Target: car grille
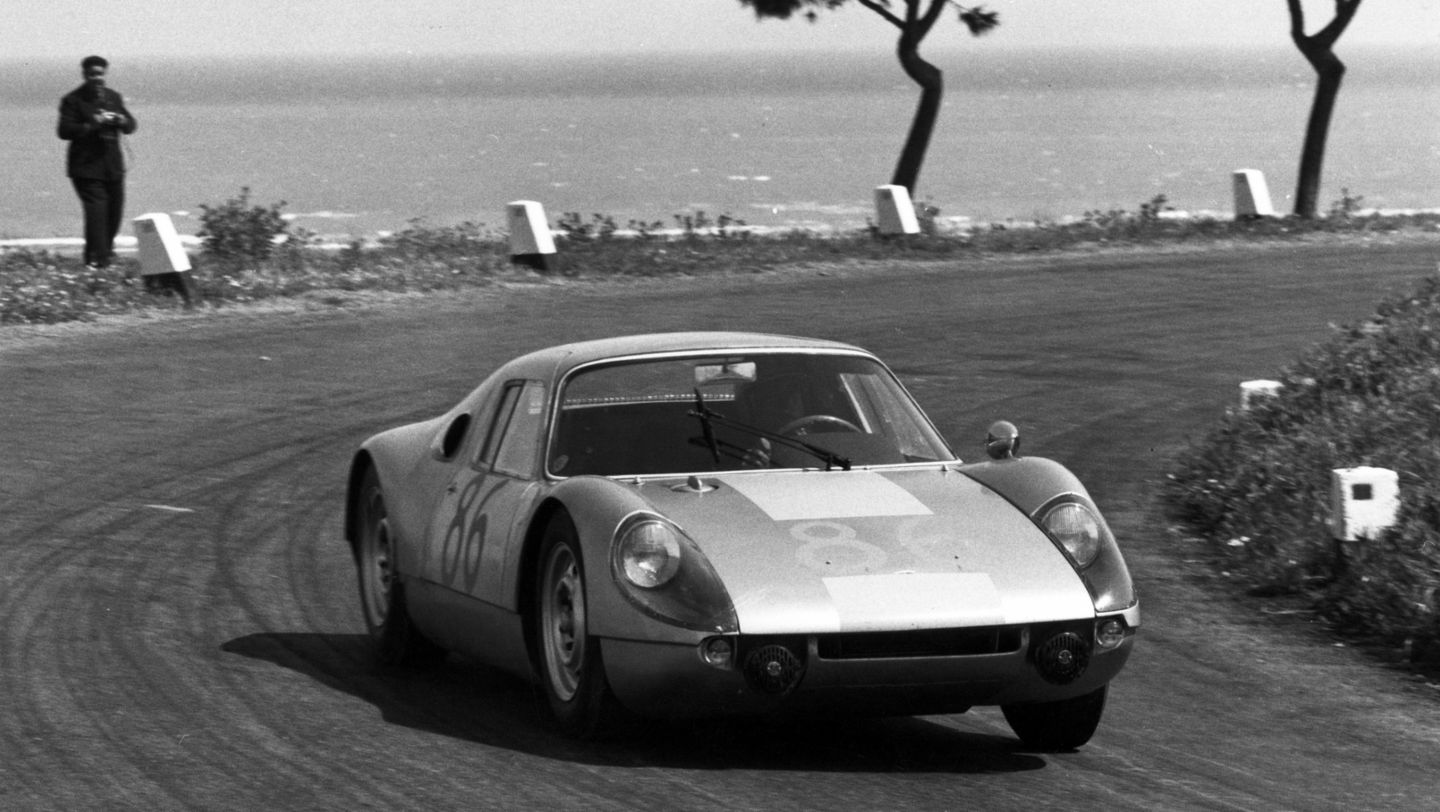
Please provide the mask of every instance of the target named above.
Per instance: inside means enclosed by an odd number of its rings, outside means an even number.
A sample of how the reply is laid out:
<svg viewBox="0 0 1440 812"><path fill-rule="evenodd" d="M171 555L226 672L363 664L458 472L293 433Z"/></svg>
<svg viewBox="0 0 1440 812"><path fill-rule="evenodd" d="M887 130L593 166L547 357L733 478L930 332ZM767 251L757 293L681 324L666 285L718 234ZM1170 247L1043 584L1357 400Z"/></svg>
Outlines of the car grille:
<svg viewBox="0 0 1440 812"><path fill-rule="evenodd" d="M817 636L817 654L821 659L832 660L958 656L1009 653L1020 650L1023 644L1023 626L1002 627L826 634Z"/></svg>

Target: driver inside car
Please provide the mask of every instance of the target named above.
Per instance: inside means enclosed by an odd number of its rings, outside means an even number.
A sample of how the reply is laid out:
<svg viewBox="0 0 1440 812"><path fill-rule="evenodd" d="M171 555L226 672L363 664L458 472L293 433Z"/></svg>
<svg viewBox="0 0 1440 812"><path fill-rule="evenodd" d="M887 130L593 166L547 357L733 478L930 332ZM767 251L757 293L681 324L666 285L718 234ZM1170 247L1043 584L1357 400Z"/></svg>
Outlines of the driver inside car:
<svg viewBox="0 0 1440 812"><path fill-rule="evenodd" d="M737 394L736 403L739 420L766 431L798 438L813 432L845 430L840 424L849 422L835 418L831 421L822 419L840 410L835 408L835 392L828 396L809 385L814 383L814 378L793 372L783 372L764 377L748 385ZM768 467L774 464L774 447L769 439L759 438L748 449L742 461L747 467ZM805 418L821 418L811 422Z"/></svg>

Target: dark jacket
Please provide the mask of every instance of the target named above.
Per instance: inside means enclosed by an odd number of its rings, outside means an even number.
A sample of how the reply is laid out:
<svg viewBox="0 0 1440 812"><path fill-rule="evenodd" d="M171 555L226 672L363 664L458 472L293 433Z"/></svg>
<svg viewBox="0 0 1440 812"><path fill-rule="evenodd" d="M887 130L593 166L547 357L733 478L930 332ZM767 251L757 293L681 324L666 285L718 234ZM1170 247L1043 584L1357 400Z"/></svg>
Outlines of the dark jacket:
<svg viewBox="0 0 1440 812"><path fill-rule="evenodd" d="M67 153L67 173L68 177L107 180L119 180L123 178L125 170L119 135L133 133L137 127L137 121L125 107L121 95L110 88L99 88L97 93L85 84L64 96L60 103L57 136L70 142ZM117 124L96 124L95 115L102 110L119 114L124 118Z"/></svg>

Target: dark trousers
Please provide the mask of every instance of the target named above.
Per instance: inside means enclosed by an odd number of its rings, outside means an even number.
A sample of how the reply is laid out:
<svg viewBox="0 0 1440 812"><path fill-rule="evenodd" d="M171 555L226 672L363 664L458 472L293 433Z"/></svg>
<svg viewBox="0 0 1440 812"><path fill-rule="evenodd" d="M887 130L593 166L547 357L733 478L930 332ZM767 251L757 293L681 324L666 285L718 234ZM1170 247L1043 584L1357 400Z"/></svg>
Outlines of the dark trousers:
<svg viewBox="0 0 1440 812"><path fill-rule="evenodd" d="M113 253L113 242L121 226L125 192L123 180L107 180L84 178L72 178L72 183L81 202L84 215L84 233L85 239L84 258L86 265L109 266Z"/></svg>

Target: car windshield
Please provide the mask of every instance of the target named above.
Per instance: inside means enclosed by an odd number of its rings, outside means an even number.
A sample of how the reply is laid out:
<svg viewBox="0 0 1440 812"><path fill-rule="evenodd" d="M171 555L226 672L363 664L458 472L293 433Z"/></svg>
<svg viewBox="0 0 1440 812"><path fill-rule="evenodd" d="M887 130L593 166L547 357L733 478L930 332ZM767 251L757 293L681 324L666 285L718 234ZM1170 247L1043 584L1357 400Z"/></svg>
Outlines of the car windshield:
<svg viewBox="0 0 1440 812"><path fill-rule="evenodd" d="M844 468L954 459L947 446L887 369L869 357L846 354L780 352L633 361L583 367L563 382L547 457L549 473L557 476L678 474L762 468Z"/></svg>

